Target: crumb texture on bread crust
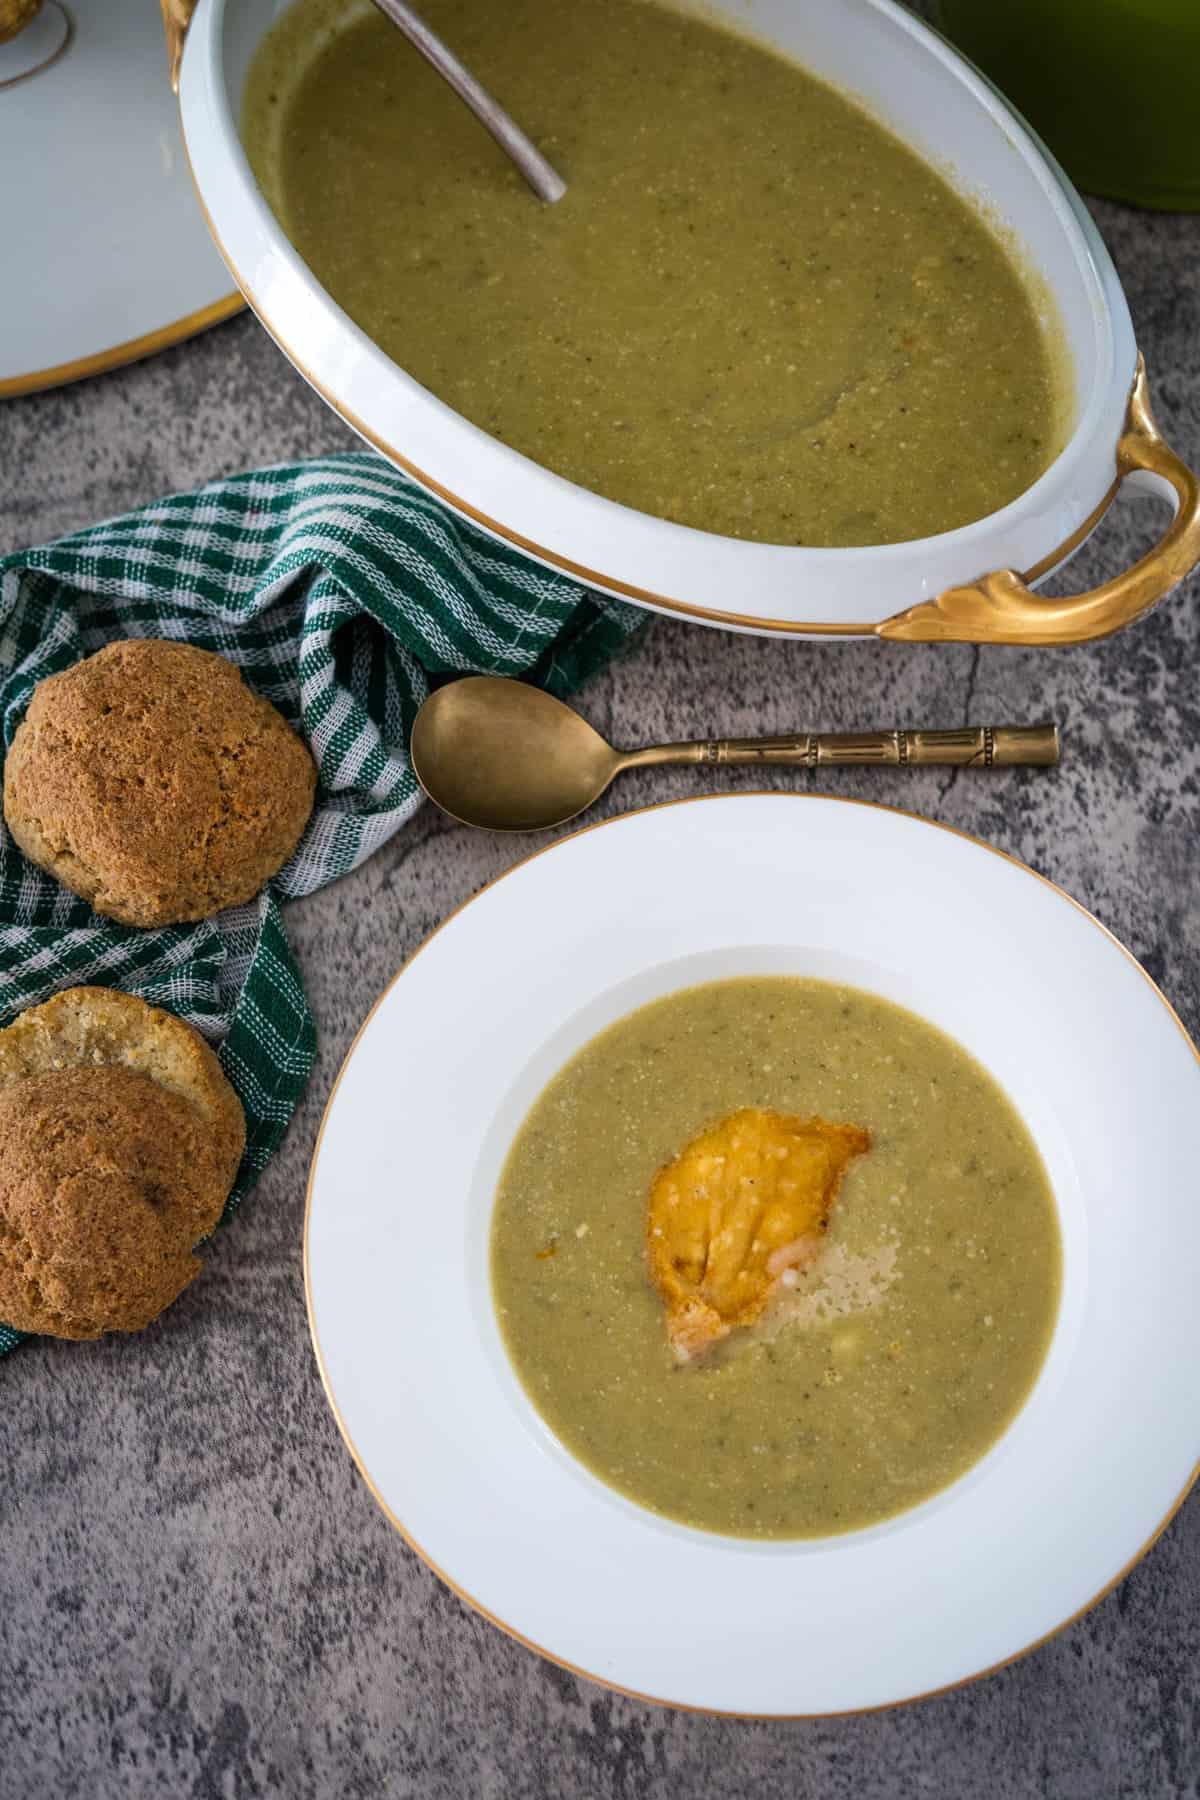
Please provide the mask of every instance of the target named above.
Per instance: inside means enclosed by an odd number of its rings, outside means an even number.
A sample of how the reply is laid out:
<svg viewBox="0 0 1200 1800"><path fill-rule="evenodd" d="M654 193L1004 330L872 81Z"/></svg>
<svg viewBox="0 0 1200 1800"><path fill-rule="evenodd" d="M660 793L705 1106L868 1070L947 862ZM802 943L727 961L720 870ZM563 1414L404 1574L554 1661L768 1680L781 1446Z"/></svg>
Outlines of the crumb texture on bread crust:
<svg viewBox="0 0 1200 1800"><path fill-rule="evenodd" d="M34 1074L0 1087L0 1317L17 1329L79 1339L144 1328L168 1306L200 1270L194 1248L218 1220L227 1192L213 1137L194 1106L144 1073L127 1067L94 1065Z"/></svg>
<svg viewBox="0 0 1200 1800"><path fill-rule="evenodd" d="M157 639L119 640L38 685L5 761L3 806L6 823L24 854L105 915L137 927L195 921L252 898L293 853L312 811L317 775L310 752L274 706L247 686L235 664L194 646Z"/></svg>
<svg viewBox="0 0 1200 1800"><path fill-rule="evenodd" d="M209 1045L187 1022L120 990L80 985L24 1012L0 1034L0 1317L17 1329L77 1339L143 1328L176 1298L202 1267L194 1249L221 1217L245 1146L245 1120L240 1102Z"/></svg>
<svg viewBox="0 0 1200 1800"><path fill-rule="evenodd" d="M174 1015L120 990L90 986L65 989L49 1000L20 1014L0 1035L0 1095L15 1084L77 1068L123 1068L141 1074L191 1107L211 1139L218 1180L223 1183L222 1208L230 1190L245 1146L246 1129L243 1108L212 1049L192 1027Z"/></svg>

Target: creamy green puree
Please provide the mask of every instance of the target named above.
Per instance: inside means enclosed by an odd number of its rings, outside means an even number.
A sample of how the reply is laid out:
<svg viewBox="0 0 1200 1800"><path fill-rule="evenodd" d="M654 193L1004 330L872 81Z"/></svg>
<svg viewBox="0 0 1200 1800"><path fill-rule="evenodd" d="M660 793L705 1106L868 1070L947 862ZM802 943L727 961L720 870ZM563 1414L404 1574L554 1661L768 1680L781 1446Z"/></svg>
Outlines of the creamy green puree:
<svg viewBox="0 0 1200 1800"><path fill-rule="evenodd" d="M722 981L685 990L636 1011L595 1038L550 1082L522 1125L504 1169L494 1209L491 1252L494 1299L508 1352L530 1398L563 1443L599 1477L643 1505L692 1525L741 1536L785 1538L831 1534L870 1524L923 1500L965 1472L996 1440L1025 1400L1047 1350L1057 1310L1061 1255L1055 1203L1035 1144L1001 1089L961 1047L918 1017L868 993L819 981L772 977ZM656 1171L707 1125L747 1104L866 1126L874 1143L846 1175L819 1261L760 1320L689 1365L676 1366L667 1350L661 1302L647 1275L644 1247L648 1190Z"/></svg>
<svg viewBox="0 0 1200 1800"><path fill-rule="evenodd" d="M474 118L367 0L298 0L263 42L247 82L243 126L251 162L284 230L327 290L400 365L471 421L567 478L637 509L725 535L790 545L878 544L945 531L998 509L1033 483L1062 443L1067 407L1040 305L997 234L941 177L857 105L796 65L722 28L642 0L423 0L422 12L539 143L570 185L561 203L542 206Z"/></svg>

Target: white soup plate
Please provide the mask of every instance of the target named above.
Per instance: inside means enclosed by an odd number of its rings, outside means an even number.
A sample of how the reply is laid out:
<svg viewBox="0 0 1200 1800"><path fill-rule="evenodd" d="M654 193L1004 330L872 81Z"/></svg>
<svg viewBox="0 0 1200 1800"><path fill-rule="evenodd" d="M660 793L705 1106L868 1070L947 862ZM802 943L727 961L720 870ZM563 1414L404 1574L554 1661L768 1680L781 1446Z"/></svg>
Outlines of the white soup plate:
<svg viewBox="0 0 1200 1800"><path fill-rule="evenodd" d="M891 809L819 797L775 794L702 799L627 815L569 837L517 867L452 916L403 969L370 1015L335 1085L313 1165L304 1242L311 1329L328 1395L346 1440L375 1497L404 1536L458 1593L515 1636L573 1669L650 1699L728 1713L795 1716L865 1709L929 1694L999 1666L1041 1641L1101 1597L1151 1543L1189 1488L1200 1449L1195 1393L1200 1337L1194 1282L1200 1262L1200 1062L1181 1024L1145 973L1097 921L1053 885L980 842ZM592 1035L637 1006L700 980L783 972L855 984L912 1009L960 1041L1009 1092L1040 1148L1057 1197L1064 1248L1063 1297L1049 1354L1029 1400L994 1449L950 1489L886 1523L833 1538L772 1544L727 1538L667 1522L609 1489L569 1455L531 1407L505 1355L488 1287L488 1235L496 1182L516 1129L548 1080Z"/></svg>

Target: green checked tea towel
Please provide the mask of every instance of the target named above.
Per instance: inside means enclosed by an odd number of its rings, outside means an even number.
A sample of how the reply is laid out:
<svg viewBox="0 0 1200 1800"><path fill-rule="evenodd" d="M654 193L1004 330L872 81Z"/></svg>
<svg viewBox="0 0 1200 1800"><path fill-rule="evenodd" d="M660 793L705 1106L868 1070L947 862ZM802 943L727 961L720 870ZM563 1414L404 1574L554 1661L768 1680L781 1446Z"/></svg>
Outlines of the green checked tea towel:
<svg viewBox="0 0 1200 1800"><path fill-rule="evenodd" d="M0 1025L64 987L84 982L121 987L181 1015L212 1040L247 1113L248 1147L224 1217L236 1208L278 1145L313 1064L314 1024L282 921L279 901L312 892L356 867L413 815L422 797L406 753L412 719L434 680L471 671L526 677L562 696L607 661L645 616L536 565L463 523L371 453L347 453L300 465L282 465L217 482L0 561L0 742L6 752L37 682L118 637L178 638L228 657L307 739L320 772L314 815L294 856L256 902L198 924L140 931L104 919L24 859L0 825ZM0 1323L0 1355L22 1338Z"/></svg>

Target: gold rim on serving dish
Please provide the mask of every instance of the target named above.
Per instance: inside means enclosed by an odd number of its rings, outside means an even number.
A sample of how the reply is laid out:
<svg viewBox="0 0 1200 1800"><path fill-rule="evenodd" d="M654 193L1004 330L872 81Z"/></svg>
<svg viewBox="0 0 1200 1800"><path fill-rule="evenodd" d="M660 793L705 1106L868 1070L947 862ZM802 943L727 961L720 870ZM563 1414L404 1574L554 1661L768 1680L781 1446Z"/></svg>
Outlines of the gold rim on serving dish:
<svg viewBox="0 0 1200 1800"><path fill-rule="evenodd" d="M124 366L155 354L230 318L247 305L243 294L236 290L200 309L143 335L95 353L41 370L0 380L0 400L47 390Z"/></svg>
<svg viewBox="0 0 1200 1800"><path fill-rule="evenodd" d="M978 1682L1016 1663L1059 1636L1105 1599L1149 1552L1174 1519L1200 1475L1200 1459L1195 1463L1182 1489L1146 1541L1101 1589L1067 1618L1025 1646L981 1670L922 1693L868 1706L816 1713L751 1713L664 1699L624 1685L554 1654L481 1604L438 1565L387 1504L356 1447L333 1394L316 1327L312 1294L309 1237L314 1177L325 1131L341 1082L369 1024L417 956L460 914L508 877L569 841L638 815L735 797L710 793L652 804L587 825L518 860L453 909L418 945L374 1001L351 1041L326 1101L313 1149L306 1189L303 1232L303 1274L308 1328L325 1396L346 1447L369 1492L392 1527L443 1584L476 1613L529 1650L573 1674L640 1702L708 1716L755 1720L798 1720L866 1715L928 1700ZM1175 1008L1135 956L1093 913L1059 885L1011 854L966 831L903 808L848 797L769 790L751 790L737 798L779 798L798 801L817 799L898 815L962 839L1012 865L1069 903L1126 958L1167 1012L1198 1064L1200 1052Z"/></svg>

